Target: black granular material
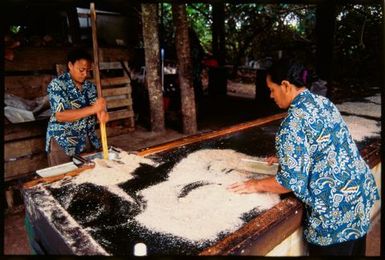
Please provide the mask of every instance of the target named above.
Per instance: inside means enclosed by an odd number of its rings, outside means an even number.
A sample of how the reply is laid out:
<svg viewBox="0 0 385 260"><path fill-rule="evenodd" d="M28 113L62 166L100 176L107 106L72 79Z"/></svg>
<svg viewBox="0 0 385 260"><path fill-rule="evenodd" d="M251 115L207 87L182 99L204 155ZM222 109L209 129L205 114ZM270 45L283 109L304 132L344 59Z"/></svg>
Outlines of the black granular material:
<svg viewBox="0 0 385 260"><path fill-rule="evenodd" d="M212 184L214 183L203 181L197 181L192 183L191 183L183 187L179 195L178 194L178 198L182 198L186 196L193 190L203 186Z"/></svg>
<svg viewBox="0 0 385 260"><path fill-rule="evenodd" d="M134 217L146 209L146 201L139 195L140 191L167 180L169 173L177 163L191 153L203 149L230 149L253 156L265 156L274 153L274 135L257 127L226 136L184 146L168 151L155 154L159 165L155 167L147 164L142 164L133 172L134 178L118 185L123 191L133 198L134 202L127 201L109 192L105 187L87 183L75 185L68 181L60 188L46 187L54 197L67 211L110 255L132 255L135 244L140 242L147 245L147 255L195 255L222 239L229 234L225 232L220 233L215 240L195 242L169 234L157 232L150 230L136 221ZM201 181L185 185L178 197L183 197L195 189L205 185L215 185L208 182ZM247 222L261 213L256 209L246 214L241 218ZM270 127L276 129L278 124Z"/></svg>

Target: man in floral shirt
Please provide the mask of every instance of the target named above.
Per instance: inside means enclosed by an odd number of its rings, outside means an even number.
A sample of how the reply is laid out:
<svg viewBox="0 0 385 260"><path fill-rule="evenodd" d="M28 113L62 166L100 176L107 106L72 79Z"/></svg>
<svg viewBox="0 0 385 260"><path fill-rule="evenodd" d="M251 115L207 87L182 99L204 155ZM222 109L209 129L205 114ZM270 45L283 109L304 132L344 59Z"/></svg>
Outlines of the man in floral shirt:
<svg viewBox="0 0 385 260"><path fill-rule="evenodd" d="M305 87L310 84L307 70L302 65L281 61L273 65L268 72L267 84L271 92L271 97L281 109L288 109L288 115L282 122L276 136L276 143L277 157L273 156L267 159L268 163L279 162L280 167L277 176L260 180L249 180L243 183L236 183L229 186L230 190L239 193L266 192L286 193L292 191L304 204L306 212L304 223L304 236L308 243L310 255L365 255L365 240L370 224L370 211L375 201L379 199L379 194L371 171L361 156L351 136L347 127L335 105L326 98L312 93Z"/></svg>
<svg viewBox="0 0 385 260"><path fill-rule="evenodd" d="M91 68L91 56L85 51L81 49L75 49L68 54L68 71L60 76L52 80L48 86L47 90L52 113L48 125L46 139L46 150L48 154L48 164L52 166L70 161L73 155L82 153L87 151L91 151L91 144L96 150L101 146L95 132L96 119L95 114L101 122L107 122L109 118L106 108L106 101L102 98L97 98L96 86L86 79L87 75Z"/></svg>

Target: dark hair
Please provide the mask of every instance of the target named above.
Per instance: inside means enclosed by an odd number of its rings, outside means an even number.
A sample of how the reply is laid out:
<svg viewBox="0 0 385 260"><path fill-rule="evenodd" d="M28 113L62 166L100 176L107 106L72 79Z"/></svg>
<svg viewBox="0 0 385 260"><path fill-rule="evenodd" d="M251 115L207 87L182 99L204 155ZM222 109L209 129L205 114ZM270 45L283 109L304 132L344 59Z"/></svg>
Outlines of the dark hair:
<svg viewBox="0 0 385 260"><path fill-rule="evenodd" d="M78 48L70 51L67 56L67 62L71 62L73 64L77 61L83 59L87 60L91 62L93 61L92 56L84 49Z"/></svg>
<svg viewBox="0 0 385 260"><path fill-rule="evenodd" d="M292 84L298 87L307 86L305 87L310 87L313 80L314 75L313 71L309 70L302 64L298 62L294 62L289 60L284 60L282 59L277 61L273 62L272 66L267 70L267 74L271 75L271 79L274 83L281 84L282 80L287 80Z"/></svg>

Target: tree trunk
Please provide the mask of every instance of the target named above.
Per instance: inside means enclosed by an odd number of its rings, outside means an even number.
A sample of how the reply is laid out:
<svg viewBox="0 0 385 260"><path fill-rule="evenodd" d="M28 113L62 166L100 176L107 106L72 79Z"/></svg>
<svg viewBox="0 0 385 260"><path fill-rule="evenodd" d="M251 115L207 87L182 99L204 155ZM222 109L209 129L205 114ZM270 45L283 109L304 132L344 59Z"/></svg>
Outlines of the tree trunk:
<svg viewBox="0 0 385 260"><path fill-rule="evenodd" d="M197 129L196 117L195 98L193 85L192 76L190 49L187 18L185 6L184 4L173 4L172 8L174 25L175 25L175 42L176 46L177 58L178 73L181 97L181 104L183 127L183 133L188 134L192 134L196 133Z"/></svg>
<svg viewBox="0 0 385 260"><path fill-rule="evenodd" d="M317 44L317 72L320 77L330 83L333 75L332 74L333 70L332 66L333 56L333 50L335 35L336 11L336 4L324 3L323 2L317 5L316 14L316 22ZM329 98L332 91L331 86L332 85L328 84L328 94Z"/></svg>
<svg viewBox="0 0 385 260"><path fill-rule="evenodd" d="M225 24L224 26L225 16L224 3L222 2L217 2L212 4L213 9L212 12L213 21L212 26L212 47L213 53L216 59L217 59L220 66L223 66L225 62Z"/></svg>
<svg viewBox="0 0 385 260"><path fill-rule="evenodd" d="M143 38L145 53L146 81L149 97L151 124L151 130L155 132L160 132L165 130L163 99L163 95L161 86L160 73L159 41L158 30L158 15L157 4L142 4L142 14L143 34Z"/></svg>

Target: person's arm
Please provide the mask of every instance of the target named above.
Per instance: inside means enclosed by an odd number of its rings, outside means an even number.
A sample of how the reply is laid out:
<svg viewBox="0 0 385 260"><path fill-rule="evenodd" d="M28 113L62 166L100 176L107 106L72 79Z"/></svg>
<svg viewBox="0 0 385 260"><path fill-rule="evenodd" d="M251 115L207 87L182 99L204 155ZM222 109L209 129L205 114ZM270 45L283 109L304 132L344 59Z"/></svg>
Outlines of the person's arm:
<svg viewBox="0 0 385 260"><path fill-rule="evenodd" d="M291 192L291 190L287 189L281 185L276 181L274 177L268 177L268 178L256 180L257 179L253 179L243 182L239 183L235 183L229 186L228 187L227 189L234 192L241 194L253 193L260 192L271 192L281 194Z"/></svg>
<svg viewBox="0 0 385 260"><path fill-rule="evenodd" d="M72 122L91 115L100 113L105 110L106 101L102 98L98 98L95 103L89 106L83 108L66 110L60 112L56 112L56 120L59 122Z"/></svg>

